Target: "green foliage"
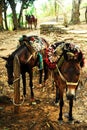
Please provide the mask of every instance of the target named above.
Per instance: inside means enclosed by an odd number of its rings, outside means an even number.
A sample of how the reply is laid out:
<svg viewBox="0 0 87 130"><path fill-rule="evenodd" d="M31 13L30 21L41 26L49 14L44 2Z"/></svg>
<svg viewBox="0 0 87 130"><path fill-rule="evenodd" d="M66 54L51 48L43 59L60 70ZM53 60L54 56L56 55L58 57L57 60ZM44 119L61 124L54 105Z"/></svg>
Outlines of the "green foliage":
<svg viewBox="0 0 87 130"><path fill-rule="evenodd" d="M30 4L32 5L28 7L26 14L28 15L32 15L33 13L33 16L36 12L35 8L33 4Z"/></svg>
<svg viewBox="0 0 87 130"><path fill-rule="evenodd" d="M81 3L80 8L86 7L87 5L87 1L85 1Z"/></svg>
<svg viewBox="0 0 87 130"><path fill-rule="evenodd" d="M52 0L47 0L49 1L45 2L40 6L39 7L38 9L37 7L37 16L40 17L47 16L51 16L55 15L55 10L54 1Z"/></svg>
<svg viewBox="0 0 87 130"><path fill-rule="evenodd" d="M23 2L23 9L27 9L28 7L32 5L35 0L17 0L20 1L22 4Z"/></svg>
<svg viewBox="0 0 87 130"><path fill-rule="evenodd" d="M13 28L13 22L12 17L12 13L8 15L7 16L7 22L9 30L12 30Z"/></svg>

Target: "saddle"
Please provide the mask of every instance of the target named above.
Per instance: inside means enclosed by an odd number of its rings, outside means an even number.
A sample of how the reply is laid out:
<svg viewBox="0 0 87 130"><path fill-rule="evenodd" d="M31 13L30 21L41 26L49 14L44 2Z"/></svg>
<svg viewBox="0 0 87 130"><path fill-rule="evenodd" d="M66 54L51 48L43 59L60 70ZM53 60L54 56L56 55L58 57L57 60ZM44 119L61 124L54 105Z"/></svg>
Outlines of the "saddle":
<svg viewBox="0 0 87 130"><path fill-rule="evenodd" d="M45 49L46 46L44 46L46 45L42 43L46 41L43 41L43 38L41 38L35 35L31 36L29 36L23 35L19 40L20 45L25 44L26 44L29 49L31 48L31 51L36 51L37 52L41 50Z"/></svg>
<svg viewBox="0 0 87 130"><path fill-rule="evenodd" d="M56 63L59 69L60 68L64 61L65 60L67 60L68 61L73 59L75 61L80 61L81 58L81 63L82 65L80 66L83 66L84 62L82 53L79 48L75 45L70 43L61 42L57 42L59 43L56 43L52 45L44 51L47 51L45 52L46 56L44 60L45 60L46 63L50 69L55 69L56 67Z"/></svg>
<svg viewBox="0 0 87 130"><path fill-rule="evenodd" d="M25 44L28 48L30 53L31 53L31 56L32 54L34 58L36 54L37 56L39 61L39 65L37 66L39 66L39 70L43 69L43 58L41 52L45 47L45 45L43 43L43 39L39 37L34 35L32 36L26 37L28 36L24 35L19 39L20 46L21 45Z"/></svg>

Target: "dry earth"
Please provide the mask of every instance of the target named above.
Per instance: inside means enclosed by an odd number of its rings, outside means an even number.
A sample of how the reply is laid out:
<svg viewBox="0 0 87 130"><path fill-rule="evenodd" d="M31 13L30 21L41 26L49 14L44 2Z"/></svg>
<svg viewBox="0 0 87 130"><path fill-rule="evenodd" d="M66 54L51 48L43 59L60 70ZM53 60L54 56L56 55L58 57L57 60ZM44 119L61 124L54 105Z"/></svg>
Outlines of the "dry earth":
<svg viewBox="0 0 87 130"><path fill-rule="evenodd" d="M0 56L7 56L17 48L19 38L24 34L27 35L37 34L36 35L44 37L49 43L53 43L57 41L66 40L64 41L74 43L78 45L79 45L84 54L85 58L85 65L83 69L81 71L81 75L80 79L81 83L78 89L77 94L77 98L75 102L74 100L73 115L75 120L73 124L69 124L66 115L68 111L68 102L64 96L64 107L63 111L64 117L64 122L61 126L58 122L58 120L59 106L55 106L54 102L55 98L55 88L54 90L52 89L50 80L49 79L46 85L46 90L43 92L38 83L38 72L34 73L34 81L33 79L34 85L34 90L35 96L37 103L37 105L31 105L30 102L30 91L27 83L27 93L26 98L23 104L23 105L20 106L20 110L19 114L15 114L14 111L14 106L12 102L14 91L13 86L9 87L7 83L7 75L5 67L5 61L2 59L0 59L0 130L87 130L87 31L86 33L87 25L80 25L76 26L71 26L69 27L70 31L72 28L72 31L67 34L56 34L52 33L45 35L40 34L40 33L39 29L34 31L24 30L5 32L0 32ZM21 102L22 100L22 92L21 94ZM21 86L21 92L22 90L22 84Z"/></svg>

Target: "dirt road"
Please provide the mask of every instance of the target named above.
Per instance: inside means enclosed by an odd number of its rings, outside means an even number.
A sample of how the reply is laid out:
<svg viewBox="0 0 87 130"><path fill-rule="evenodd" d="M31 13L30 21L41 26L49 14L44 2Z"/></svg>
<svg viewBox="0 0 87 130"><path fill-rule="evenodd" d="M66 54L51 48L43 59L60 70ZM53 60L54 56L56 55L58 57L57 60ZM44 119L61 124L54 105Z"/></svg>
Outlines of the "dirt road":
<svg viewBox="0 0 87 130"><path fill-rule="evenodd" d="M34 89L35 97L37 101L37 105L31 105L30 102L30 91L27 83L27 93L26 98L24 103L20 108L20 113L15 115L14 110L14 106L10 100L10 98L12 102L14 91L13 87L9 87L7 83L7 75L5 67L5 61L1 59L0 60L0 109L0 130L67 130L86 130L87 128L87 60L86 60L85 61L85 65L83 69L81 71L81 76L80 80L82 81L82 85L80 85L77 94L77 100L74 102L73 113L75 120L74 124L69 124L66 118L66 115L68 111L68 102L65 96L64 101L64 107L63 111L64 115L64 122L61 126L58 122L58 120L59 106L55 106L54 102L55 98L55 88L53 92L50 81L49 79L47 83L45 92L42 91L42 88L39 88L38 79L38 74L33 76L35 76L35 77L33 81L35 86ZM51 33L47 35L40 35L40 31L38 30L33 31L25 30L24 31L6 32L0 32L0 56L7 56L13 52L16 48L17 47L19 38L23 35L36 35L44 37L49 43L53 43L57 41L65 40L67 42L74 43L80 46L84 54L85 58L86 59L87 59L87 33L80 33L58 34ZM79 31L79 26L77 27L72 27L75 29ZM85 29L84 24L82 27L81 25L81 30ZM22 94L21 96L21 102L22 100ZM2 100L2 96L6 96L3 98ZM22 92L22 87L21 90Z"/></svg>

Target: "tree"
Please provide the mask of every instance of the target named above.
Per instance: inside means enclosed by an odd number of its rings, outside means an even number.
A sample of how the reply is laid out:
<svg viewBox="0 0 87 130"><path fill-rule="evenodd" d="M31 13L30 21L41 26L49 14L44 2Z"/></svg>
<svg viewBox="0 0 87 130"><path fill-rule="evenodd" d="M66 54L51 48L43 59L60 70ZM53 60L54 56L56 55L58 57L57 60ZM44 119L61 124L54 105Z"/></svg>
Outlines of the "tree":
<svg viewBox="0 0 87 130"><path fill-rule="evenodd" d="M3 20L2 16L3 4L3 0L0 0L0 30L4 29L3 28Z"/></svg>
<svg viewBox="0 0 87 130"><path fill-rule="evenodd" d="M9 2L12 12L13 18L12 16L13 21L14 29L15 30L19 28L20 28L20 22L23 10L24 9L29 7L27 6L31 5L29 4L34 2L34 0L6 0ZM17 2L20 2L21 6L20 13L19 12L19 17L17 18L16 8Z"/></svg>
<svg viewBox="0 0 87 130"><path fill-rule="evenodd" d="M23 9L27 9L30 5L31 7L31 3L32 5L35 0L19 0L20 4L21 2L21 7L18 19L18 25L20 28L20 22L22 15Z"/></svg>
<svg viewBox="0 0 87 130"><path fill-rule="evenodd" d="M16 5L15 0L6 0L9 2L12 12L13 16L12 20L13 18L13 22L14 28L13 30L19 29L18 28L18 24L16 11Z"/></svg>
<svg viewBox="0 0 87 130"><path fill-rule="evenodd" d="M6 30L8 30L7 19L7 10L8 4L6 0L3 0L3 8L4 16L5 26Z"/></svg>
<svg viewBox="0 0 87 130"><path fill-rule="evenodd" d="M87 24L87 5L86 7L85 14L85 19Z"/></svg>
<svg viewBox="0 0 87 130"><path fill-rule="evenodd" d="M60 5L59 6L62 10L64 19L64 23L63 23L66 28L68 26L67 13L65 8L63 4L63 1L59 0L55 0L56 4Z"/></svg>
<svg viewBox="0 0 87 130"><path fill-rule="evenodd" d="M58 22L58 16L59 10L59 6L56 1L56 0L55 1L55 12L56 18L56 22Z"/></svg>
<svg viewBox="0 0 87 130"><path fill-rule="evenodd" d="M73 24L79 24L80 22L80 17L79 19L80 14L79 10L80 8L81 0L72 0L72 12L71 19L70 23Z"/></svg>

